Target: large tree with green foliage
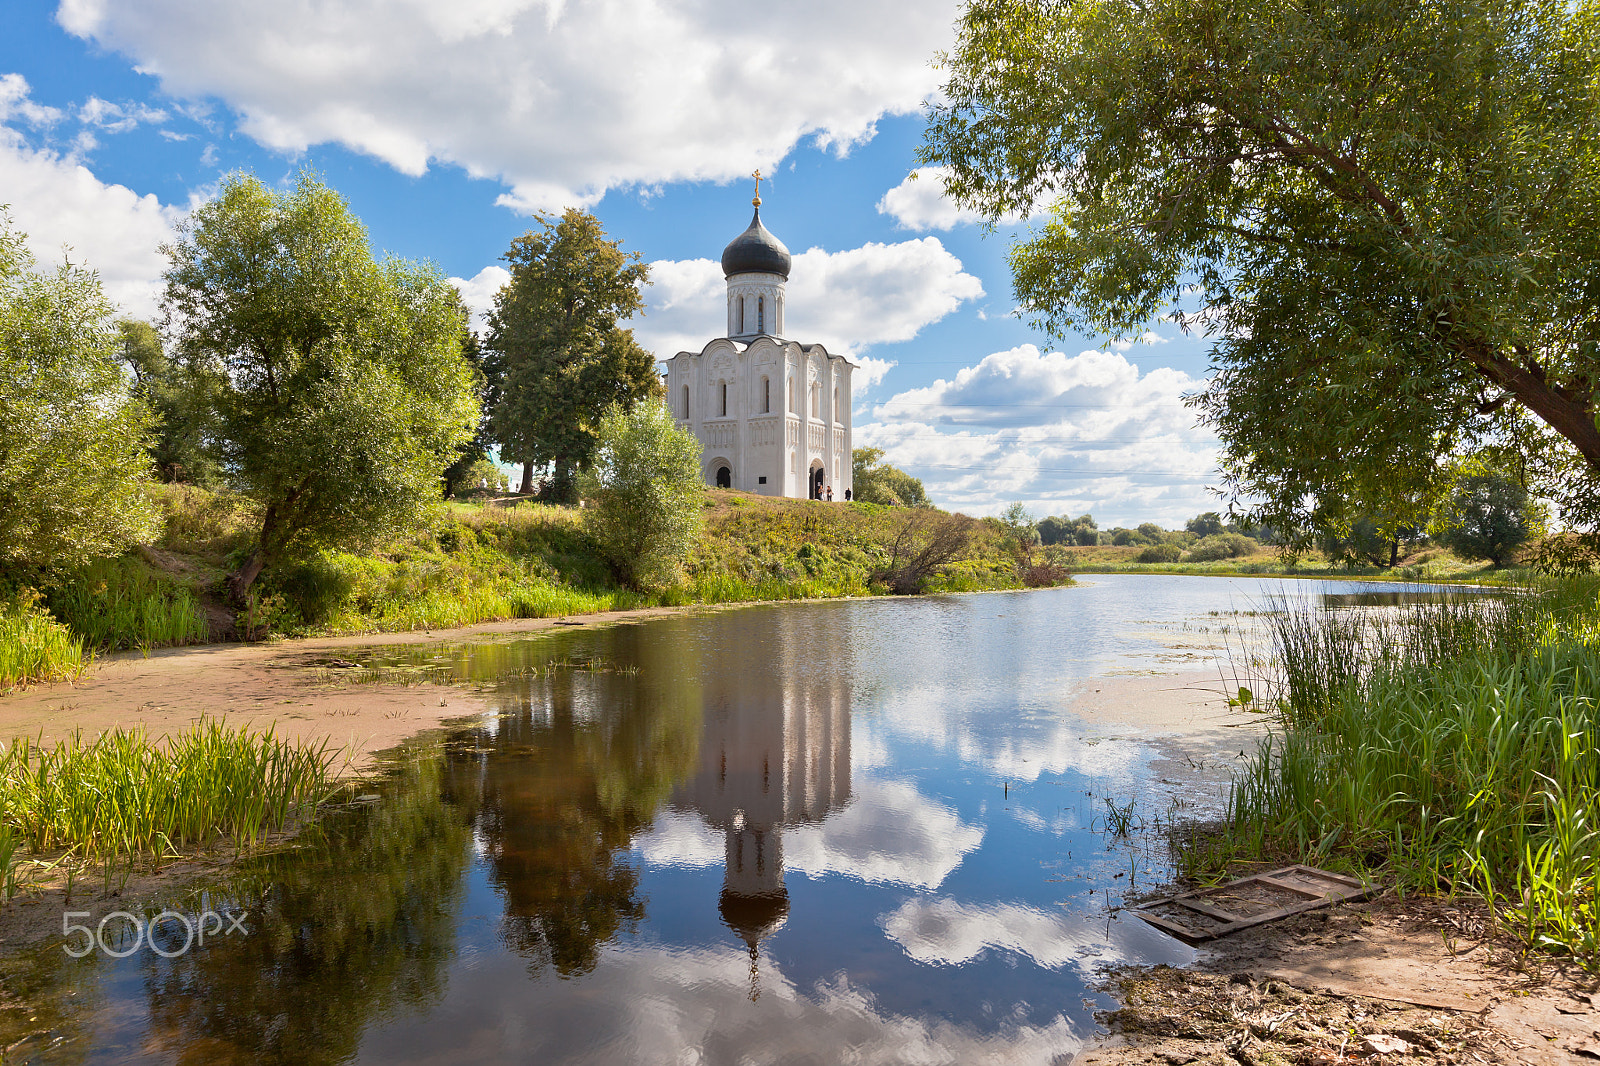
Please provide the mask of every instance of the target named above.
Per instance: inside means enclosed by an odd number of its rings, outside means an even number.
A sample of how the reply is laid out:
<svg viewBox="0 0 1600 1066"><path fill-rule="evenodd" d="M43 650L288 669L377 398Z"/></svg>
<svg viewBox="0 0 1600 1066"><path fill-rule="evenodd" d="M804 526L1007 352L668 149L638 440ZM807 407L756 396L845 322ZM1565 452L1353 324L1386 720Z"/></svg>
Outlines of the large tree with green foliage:
<svg viewBox="0 0 1600 1066"><path fill-rule="evenodd" d="M115 553L156 532L156 510L143 488L151 470L145 448L153 420L148 406L132 394L118 363L118 337L112 310L93 271L69 264L41 273L4 211L0 209L0 568L70 566Z"/></svg>
<svg viewBox="0 0 1600 1066"><path fill-rule="evenodd" d="M852 450L852 496L855 501L885 505L930 506L929 500L921 480L883 461L884 449L861 447Z"/></svg>
<svg viewBox="0 0 1600 1066"><path fill-rule="evenodd" d="M949 168L948 192L991 218L1043 210L1045 221L1010 253L1020 304L1053 329L1126 335L1165 313L1213 334L1215 375L1198 406L1225 441L1224 470L1232 490L1279 530L1314 530L1316 501L1421 494L1441 476L1442 460L1465 440L1517 431L1523 445L1567 454L1585 486L1600 483L1600 221L1593 206L1600 201L1600 3L1590 0L1022 0L970 0L921 154ZM1600 522L1600 495L1579 486L1565 496L1569 521Z"/></svg>
<svg viewBox="0 0 1600 1066"><path fill-rule="evenodd" d="M655 359L618 323L643 310L641 286L648 283L648 267L637 253L623 253L619 241L609 241L594 215L574 208L559 217L537 216L542 229L517 238L505 256L512 277L496 296L486 338L493 373L500 378L502 394L492 414L491 428L503 459L524 464L521 492L531 492L533 466L553 465L555 498L571 500L574 472L591 461L598 443L598 426L603 412L614 403L626 407L661 389Z"/></svg>
<svg viewBox="0 0 1600 1066"><path fill-rule="evenodd" d="M1488 560L1496 567L1503 566L1517 549L1544 531L1544 511L1524 487L1513 479L1487 472L1473 472L1460 477L1436 516L1432 531L1435 539L1463 558Z"/></svg>
<svg viewBox="0 0 1600 1066"><path fill-rule="evenodd" d="M643 399L630 410L615 404L601 416L597 429L598 444L594 463L583 472L584 495L594 502L587 523L617 575L627 585L638 587L668 584L677 579L682 564L694 548L702 523L703 484L700 443L694 435L678 428L672 415L663 403Z"/></svg>
<svg viewBox="0 0 1600 1066"><path fill-rule="evenodd" d="M230 592L241 602L263 568L290 555L323 546L358 544L417 522L437 497L440 474L472 434L479 413L472 376L461 350L466 314L455 290L435 267L390 258L375 261L364 229L338 194L307 174L289 191L275 192L251 175L226 178L215 198L195 209L170 247L165 305L180 357L222 383L217 398L218 447L230 476L260 503L262 522L255 548L229 578Z"/></svg>
<svg viewBox="0 0 1600 1066"><path fill-rule="evenodd" d="M124 319L118 321L121 360L134 377L134 392L150 406L158 419L149 451L157 476L165 481L212 485L222 480L222 471L214 450L216 431L216 395L221 383L203 368L187 365L168 356L156 327L142 320Z"/></svg>

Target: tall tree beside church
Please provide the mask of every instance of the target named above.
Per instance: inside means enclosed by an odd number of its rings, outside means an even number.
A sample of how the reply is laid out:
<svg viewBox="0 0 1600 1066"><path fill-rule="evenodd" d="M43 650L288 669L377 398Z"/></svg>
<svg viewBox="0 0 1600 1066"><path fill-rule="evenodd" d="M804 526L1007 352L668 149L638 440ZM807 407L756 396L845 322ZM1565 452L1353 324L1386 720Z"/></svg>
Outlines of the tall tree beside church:
<svg viewBox="0 0 1600 1066"><path fill-rule="evenodd" d="M1515 434L1526 451L1570 455L1577 477L1540 487L1562 494L1568 522L1600 525L1600 312L1600 106L1600 2L1593 0L968 0L942 101L933 111L921 158L948 167L947 193L992 219L1039 210L1045 218L1010 254L1020 305L1057 331L1128 335L1164 313L1211 332L1215 373L1197 405L1225 442L1223 470L1238 496L1263 502L1255 514L1280 531L1314 530L1309 500L1426 494L1445 474L1448 456L1476 440Z"/></svg>
<svg viewBox="0 0 1600 1066"><path fill-rule="evenodd" d="M574 498L574 472L590 463L597 447L597 431L603 412L614 404L626 408L661 389L655 360L620 323L643 309L640 287L648 282L648 267L637 253L622 252L619 241L609 241L594 215L574 208L559 217L537 216L541 228L516 239L505 256L512 277L496 296L485 342L493 368L501 374L502 396L491 417L491 430L503 459L523 464L522 493L531 492L534 466L554 465L553 497L567 502Z"/></svg>

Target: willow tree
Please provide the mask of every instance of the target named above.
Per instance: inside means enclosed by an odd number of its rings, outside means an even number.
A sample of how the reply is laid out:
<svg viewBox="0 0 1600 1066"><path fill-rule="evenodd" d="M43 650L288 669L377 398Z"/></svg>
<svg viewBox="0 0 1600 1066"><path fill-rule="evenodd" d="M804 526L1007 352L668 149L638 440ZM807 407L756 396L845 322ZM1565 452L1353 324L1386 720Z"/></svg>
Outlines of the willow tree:
<svg viewBox="0 0 1600 1066"><path fill-rule="evenodd" d="M991 218L1041 211L1043 221L1010 252L1019 302L1050 329L1125 336L1164 314L1214 337L1212 383L1195 404L1224 440L1223 470L1236 499L1254 499L1256 516L1279 529L1313 529L1330 501L1425 496L1452 449L1508 434L1558 472L1569 522L1600 523L1600 441L1595 398L1600 385L1600 197L1600 6L1592 0L1260 0L970 0L947 68L946 100L932 110L922 158L948 167L948 193Z"/></svg>
<svg viewBox="0 0 1600 1066"><path fill-rule="evenodd" d="M93 271L67 263L47 271L39 270L4 210L0 208L0 570L68 567L117 553L159 531L155 507L143 489L152 469L145 450L154 422L149 406L132 393L117 361L118 335L109 304Z"/></svg>
<svg viewBox="0 0 1600 1066"><path fill-rule="evenodd" d="M375 261L364 229L340 196L307 174L292 189L276 193L251 175L225 179L216 197L195 209L170 247L165 306L180 356L218 382L216 444L229 475L259 502L262 517L255 548L229 577L230 593L241 602L265 566L322 546L356 546L415 524L438 495L439 476L473 434L478 415L475 381L461 350L467 315L452 284L434 267L391 258Z"/></svg>
<svg viewBox="0 0 1600 1066"><path fill-rule="evenodd" d="M566 501L574 498L574 473L594 457L602 414L614 404L626 408L660 389L655 360L620 323L643 310L640 286L648 283L648 268L636 253L623 252L618 241L607 240L598 220L588 212L570 208L559 218L539 216L541 228L516 239L505 255L511 277L496 295L485 343L502 390L491 418L492 432L502 459L523 464L522 493L531 492L534 466L553 465L556 498Z"/></svg>

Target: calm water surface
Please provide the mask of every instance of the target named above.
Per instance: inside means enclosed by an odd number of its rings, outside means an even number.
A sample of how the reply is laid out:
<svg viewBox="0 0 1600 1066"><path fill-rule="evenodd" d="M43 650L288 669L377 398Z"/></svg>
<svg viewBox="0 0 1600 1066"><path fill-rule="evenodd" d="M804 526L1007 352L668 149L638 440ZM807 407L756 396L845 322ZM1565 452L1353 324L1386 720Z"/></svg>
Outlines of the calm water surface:
<svg viewBox="0 0 1600 1066"><path fill-rule="evenodd" d="M1406 587L1352 582L1265 583L1216 578L1091 576L1084 587L1023 593L762 607L447 646L360 649L349 656L367 666L414 667L483 690L486 712L471 725L406 748L391 778L296 851L255 861L221 883L173 902L176 910L245 909L248 930L182 950L182 926L168 917L153 950L66 960L58 942L7 962L5 987L34 995L54 1033L19 1049L41 1062L546 1063L1055 1063L1094 1036L1100 968L1122 962L1188 962L1191 950L1113 908L1128 887L1168 876L1156 833L1119 840L1105 830L1107 801L1161 815L1161 773L1174 741L1092 727L1070 712L1073 696L1100 676L1214 667L1217 642L1276 594L1357 606L1381 605Z"/></svg>

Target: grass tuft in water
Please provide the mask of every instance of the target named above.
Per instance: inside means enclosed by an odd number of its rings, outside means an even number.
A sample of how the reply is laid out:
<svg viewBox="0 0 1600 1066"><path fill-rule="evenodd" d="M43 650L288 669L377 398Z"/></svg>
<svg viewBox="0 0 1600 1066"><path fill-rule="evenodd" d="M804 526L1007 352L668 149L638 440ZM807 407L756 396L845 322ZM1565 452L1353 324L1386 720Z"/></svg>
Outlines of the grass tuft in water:
<svg viewBox="0 0 1600 1066"><path fill-rule="evenodd" d="M1389 879L1402 891L1479 893L1492 904L1504 925L1530 947L1569 954L1591 969L1600 969L1600 832L1595 820L1600 784L1600 581L1574 578L1503 597L1466 596L1379 614L1311 608L1272 618L1278 675L1270 686L1277 729L1235 779L1222 833L1191 843L1181 862L1201 877L1220 875L1227 861L1296 859Z"/></svg>

